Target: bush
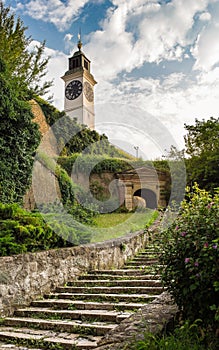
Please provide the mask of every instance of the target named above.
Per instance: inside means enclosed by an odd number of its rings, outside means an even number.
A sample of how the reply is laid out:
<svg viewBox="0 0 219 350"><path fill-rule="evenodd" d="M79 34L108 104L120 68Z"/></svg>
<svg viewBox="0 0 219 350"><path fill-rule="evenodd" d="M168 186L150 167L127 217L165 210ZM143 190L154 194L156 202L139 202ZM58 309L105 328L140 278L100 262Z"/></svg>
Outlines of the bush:
<svg viewBox="0 0 219 350"><path fill-rule="evenodd" d="M90 242L91 236L90 230L78 222L77 221L79 213L85 217L87 221L91 219L92 214L88 217L87 212L77 209L77 212L74 216L74 208L71 209L71 216L64 210L60 213L60 206L58 211L57 206L53 205L50 207L44 208L44 217L47 222L44 222L43 217L37 212L31 213L21 208L16 204L11 205L0 203L0 256L3 256L43 250L73 246Z"/></svg>
<svg viewBox="0 0 219 350"><path fill-rule="evenodd" d="M196 184L193 188L194 192L188 194L187 200L183 201L180 214L173 224L161 234L160 241L163 252L161 256L160 261L164 266L162 273L162 279L168 290L172 295L176 303L182 311L185 318L193 322L195 319L201 319L205 325L214 325L218 310L218 302L219 298L218 294L217 281L219 272L218 261L219 225L219 190L212 196L204 190L200 190Z"/></svg>

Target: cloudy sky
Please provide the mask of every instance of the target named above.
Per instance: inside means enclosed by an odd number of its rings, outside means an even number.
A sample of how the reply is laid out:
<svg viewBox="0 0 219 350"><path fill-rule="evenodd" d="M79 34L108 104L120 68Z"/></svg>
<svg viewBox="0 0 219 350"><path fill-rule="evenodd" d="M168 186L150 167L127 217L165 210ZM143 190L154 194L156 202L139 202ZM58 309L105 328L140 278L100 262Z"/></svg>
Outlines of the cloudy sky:
<svg viewBox="0 0 219 350"><path fill-rule="evenodd" d="M134 151L134 147L139 147L139 154L146 158L161 156L170 144L176 144L179 149L183 148L184 123L193 124L195 119L207 119L211 116L218 116L219 102L219 0L76 0L37 0L11 1L5 0L6 4L11 6L22 19L28 28L27 32L36 42L46 40L46 52L51 57L48 69L48 78L55 81L52 89L54 104L58 109L63 110L64 84L60 78L67 69L67 59L76 49L78 32L81 27L83 46L83 50L92 63L91 70L98 83L95 88L97 129L108 134L116 143L123 142L127 144L126 149Z"/></svg>

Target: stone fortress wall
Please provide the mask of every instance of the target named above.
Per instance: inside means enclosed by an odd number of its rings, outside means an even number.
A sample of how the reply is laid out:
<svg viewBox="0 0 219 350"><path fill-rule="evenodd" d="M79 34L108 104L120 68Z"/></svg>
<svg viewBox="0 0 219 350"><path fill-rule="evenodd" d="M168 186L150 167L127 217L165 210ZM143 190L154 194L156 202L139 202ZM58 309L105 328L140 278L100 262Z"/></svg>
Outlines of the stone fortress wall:
<svg viewBox="0 0 219 350"><path fill-rule="evenodd" d="M54 290L58 286L64 285L68 280L73 279L91 269L105 269L120 268L127 260L132 258L138 251L146 246L149 238L149 234L142 231L136 233L132 233L120 238L99 243L83 245L70 248L57 249L33 253L29 253L0 258L0 316L7 315L11 315L16 307L23 305L27 305L30 301Z"/></svg>

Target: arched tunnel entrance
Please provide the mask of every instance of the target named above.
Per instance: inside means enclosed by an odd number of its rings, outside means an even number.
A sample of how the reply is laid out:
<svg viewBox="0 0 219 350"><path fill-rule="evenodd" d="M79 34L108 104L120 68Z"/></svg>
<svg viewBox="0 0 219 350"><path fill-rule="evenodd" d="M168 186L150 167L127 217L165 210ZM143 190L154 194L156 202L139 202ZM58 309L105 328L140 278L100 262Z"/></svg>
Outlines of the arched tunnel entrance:
<svg viewBox="0 0 219 350"><path fill-rule="evenodd" d="M158 208L157 207L157 197L155 193L151 190L144 188L135 191L134 196L136 196L144 198L146 203L146 207L152 209Z"/></svg>

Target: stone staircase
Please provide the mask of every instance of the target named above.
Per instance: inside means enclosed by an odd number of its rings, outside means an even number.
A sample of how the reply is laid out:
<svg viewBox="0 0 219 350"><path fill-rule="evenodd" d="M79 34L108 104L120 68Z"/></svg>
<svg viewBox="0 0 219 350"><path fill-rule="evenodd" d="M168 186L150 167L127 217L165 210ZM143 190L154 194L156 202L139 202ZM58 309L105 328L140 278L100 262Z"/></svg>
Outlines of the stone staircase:
<svg viewBox="0 0 219 350"><path fill-rule="evenodd" d="M111 270L96 270L80 276L77 280L70 281L64 286L57 288L55 292L45 296L41 299L33 301L29 307L19 309L15 311L13 317L8 317L2 320L0 328L0 349L26 350L31 348L35 350L48 349L95 349L99 341L106 333L115 328L118 324L144 305L157 297L163 291L157 270L159 269L154 248L150 245L144 252L140 253L131 261L127 262L125 266L121 269Z"/></svg>

